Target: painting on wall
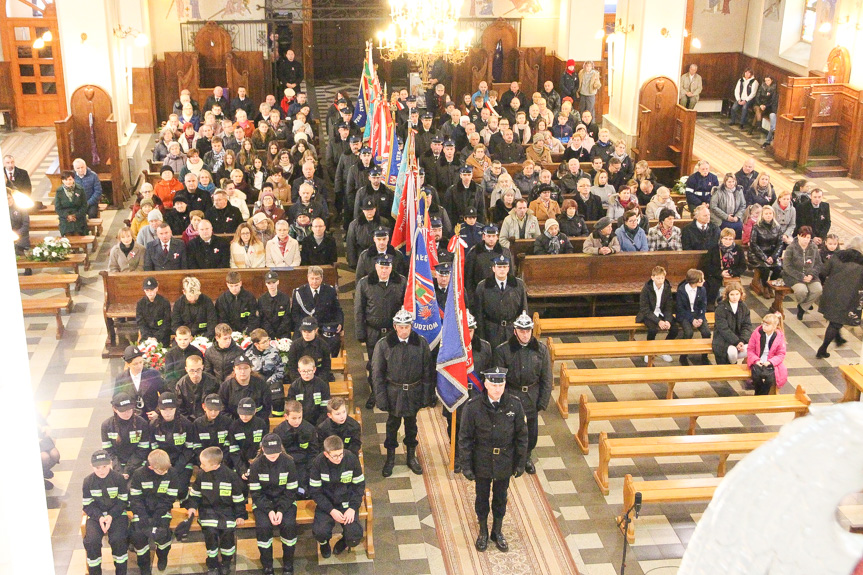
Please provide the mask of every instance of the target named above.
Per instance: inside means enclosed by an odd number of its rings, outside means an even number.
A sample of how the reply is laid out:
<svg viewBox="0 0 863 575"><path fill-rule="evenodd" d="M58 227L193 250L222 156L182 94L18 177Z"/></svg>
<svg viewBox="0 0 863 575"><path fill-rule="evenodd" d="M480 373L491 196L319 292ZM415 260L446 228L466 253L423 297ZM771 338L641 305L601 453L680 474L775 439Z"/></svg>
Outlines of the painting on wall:
<svg viewBox="0 0 863 575"><path fill-rule="evenodd" d="M542 11L542 6L540 0L465 0L462 7L462 17L468 17L495 18L499 17L512 16L529 15L536 14Z"/></svg>
<svg viewBox="0 0 863 575"><path fill-rule="evenodd" d="M703 12L715 14L730 15L731 13L731 6L732 0L706 0L706 6Z"/></svg>
<svg viewBox="0 0 863 575"><path fill-rule="evenodd" d="M250 0L172 0L166 15L166 19L176 18L182 22L193 20L231 20L236 19L241 20L258 18L258 7Z"/></svg>
<svg viewBox="0 0 863 575"><path fill-rule="evenodd" d="M781 4L782 0L766 0L765 7L763 12L763 16L766 20L768 18L772 20L779 21L781 12Z"/></svg>

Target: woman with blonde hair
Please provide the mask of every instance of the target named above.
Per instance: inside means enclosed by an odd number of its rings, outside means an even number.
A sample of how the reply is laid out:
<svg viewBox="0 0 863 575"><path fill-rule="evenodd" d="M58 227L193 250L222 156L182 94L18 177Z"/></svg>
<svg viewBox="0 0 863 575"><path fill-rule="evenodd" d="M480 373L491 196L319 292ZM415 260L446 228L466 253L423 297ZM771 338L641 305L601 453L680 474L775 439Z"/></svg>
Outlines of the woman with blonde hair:
<svg viewBox="0 0 863 575"><path fill-rule="evenodd" d="M650 220L658 219L659 212L664 208L672 210L675 214L675 218L680 218L680 217L675 204L670 197L670 190L665 186L660 186L656 193L647 204L645 210L646 217Z"/></svg>
<svg viewBox="0 0 863 575"><path fill-rule="evenodd" d="M188 327L193 338L197 336L204 336L213 341L215 334L215 329L217 322L217 315L214 303L206 294L201 293L201 283L196 277L186 276L182 281L182 295L173 303L171 318L171 328L174 333L181 326Z"/></svg>
<svg viewBox="0 0 863 575"><path fill-rule="evenodd" d="M505 170L502 170L496 184L490 194L489 204L491 209L494 209L499 199L503 197L504 193L509 190L513 190L514 194L513 200L522 197L521 191L515 186L512 176Z"/></svg>
<svg viewBox="0 0 863 575"><path fill-rule="evenodd" d="M117 234L118 243L111 248L109 255L109 272L130 272L143 270L143 266L145 247L135 241L135 237L129 227L123 227Z"/></svg>
<svg viewBox="0 0 863 575"><path fill-rule="evenodd" d="M289 235L290 226L286 220L279 220L275 226L276 236L266 244L266 267L296 267L300 265L301 259L301 255L299 243Z"/></svg>
<svg viewBox="0 0 863 575"><path fill-rule="evenodd" d="M238 226L231 244L231 268L261 268L265 267L265 247L248 223L244 222Z"/></svg>

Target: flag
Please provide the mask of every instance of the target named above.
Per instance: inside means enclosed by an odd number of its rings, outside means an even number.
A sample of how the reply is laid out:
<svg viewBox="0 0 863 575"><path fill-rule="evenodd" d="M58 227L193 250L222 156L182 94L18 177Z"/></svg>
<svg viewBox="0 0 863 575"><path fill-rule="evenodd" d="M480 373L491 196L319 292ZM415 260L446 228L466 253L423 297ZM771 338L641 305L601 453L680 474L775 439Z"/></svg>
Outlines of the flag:
<svg viewBox="0 0 863 575"><path fill-rule="evenodd" d="M413 235L416 227L416 180L414 174L406 174L403 185L404 189L397 190L399 197L399 206L395 226L391 238L391 243L395 249L403 249L406 255L411 253Z"/></svg>
<svg viewBox="0 0 863 575"><path fill-rule="evenodd" d="M390 154L387 160L386 168L383 172L384 176L384 183L389 187L395 186L398 180L399 172L401 164L401 160L406 146L403 144L400 148L396 130L392 129L392 135L390 139ZM393 205L394 207L398 205L394 199Z"/></svg>
<svg viewBox="0 0 863 575"><path fill-rule="evenodd" d="M411 258L411 263L404 303L404 308L413 314L413 330L426 339L431 349L436 347L440 340L441 334L441 318L438 306L430 267L426 251L426 235L427 231L423 228L417 228L413 243L415 248Z"/></svg>
<svg viewBox="0 0 863 575"><path fill-rule="evenodd" d="M454 254L452 277L447 295L447 302L442 322L441 343L437 361L437 395L448 410L452 411L468 399L469 378L473 370L473 360L467 323L467 313L464 296L464 242L454 235L448 247Z"/></svg>
<svg viewBox="0 0 863 575"><path fill-rule="evenodd" d="M373 104L374 108L372 115L372 122L370 138L370 145L374 159L379 164L390 154L391 136L391 130L394 130L389 103L379 97Z"/></svg>
<svg viewBox="0 0 863 575"><path fill-rule="evenodd" d="M415 140L415 132L412 130L408 130L407 136L401 151L396 180L394 184L394 198L392 211L391 215L397 219L400 207L402 194L404 189L405 181L410 167L412 167L412 160L415 156L414 152Z"/></svg>
<svg viewBox="0 0 863 575"><path fill-rule="evenodd" d="M353 112L351 122L355 125L361 128L365 128L367 121L367 102L366 104L363 82L361 79L359 90L359 94Z"/></svg>

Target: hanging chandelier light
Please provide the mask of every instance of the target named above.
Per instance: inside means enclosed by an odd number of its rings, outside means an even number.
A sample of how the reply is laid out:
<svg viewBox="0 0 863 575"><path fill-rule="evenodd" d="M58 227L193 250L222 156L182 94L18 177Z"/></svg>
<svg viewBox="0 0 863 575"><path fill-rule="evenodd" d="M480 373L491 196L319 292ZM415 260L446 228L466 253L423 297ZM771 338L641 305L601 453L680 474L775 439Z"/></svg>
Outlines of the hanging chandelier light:
<svg viewBox="0 0 863 575"><path fill-rule="evenodd" d="M426 0L390 0L391 16L392 22L387 30L377 32L378 46L382 60L393 61L404 56L419 68L421 79L424 87L430 87L429 74L430 68L438 58L457 65L465 60L471 46L473 30L466 30L460 33L456 30L463 0L441 0L437 2L430 2Z"/></svg>

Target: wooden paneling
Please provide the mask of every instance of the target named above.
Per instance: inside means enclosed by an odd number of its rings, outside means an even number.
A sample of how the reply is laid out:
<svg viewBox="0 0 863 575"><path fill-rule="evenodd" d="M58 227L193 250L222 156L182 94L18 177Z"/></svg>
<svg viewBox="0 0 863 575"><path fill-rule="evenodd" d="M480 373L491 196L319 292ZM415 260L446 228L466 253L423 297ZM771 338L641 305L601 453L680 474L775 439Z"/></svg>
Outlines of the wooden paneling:
<svg viewBox="0 0 863 575"><path fill-rule="evenodd" d="M704 85L700 100L711 100L732 98L735 84L747 67L751 68L756 78L761 82L765 75L770 75L779 86L794 74L777 66L739 52L730 53L691 53L684 55L682 64L681 75L687 70L690 64L698 64L698 72L702 77Z"/></svg>
<svg viewBox="0 0 863 575"><path fill-rule="evenodd" d="M152 65L145 68L132 68L133 103L130 110L132 122L136 123L139 133L154 133L158 124L156 112L156 94L154 80L154 69Z"/></svg>
<svg viewBox="0 0 863 575"><path fill-rule="evenodd" d="M12 110L13 117L16 117L15 94L11 82L5 81L0 83L0 108ZM11 78L11 62L7 61L0 61L0 78Z"/></svg>

